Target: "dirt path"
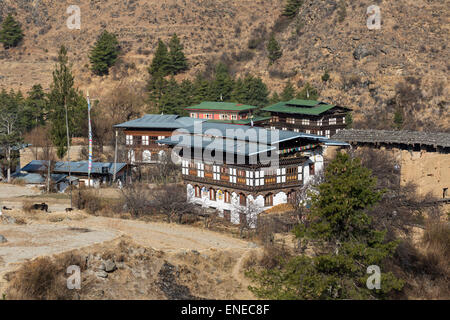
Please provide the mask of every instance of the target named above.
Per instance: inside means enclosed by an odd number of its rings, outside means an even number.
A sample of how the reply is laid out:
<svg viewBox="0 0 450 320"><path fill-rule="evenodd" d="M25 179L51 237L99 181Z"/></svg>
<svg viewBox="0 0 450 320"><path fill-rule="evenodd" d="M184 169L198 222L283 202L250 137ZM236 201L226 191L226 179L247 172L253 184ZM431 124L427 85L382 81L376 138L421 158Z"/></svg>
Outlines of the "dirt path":
<svg viewBox="0 0 450 320"><path fill-rule="evenodd" d="M71 226L83 228L91 228L109 230L115 230L132 237L134 241L141 245L168 252L173 252L187 250L207 250L212 248L219 249L245 249L249 247L248 242L218 233L194 227L181 225L155 222L148 222L102 217L87 217L89 218L77 221L64 222Z"/></svg>
<svg viewBox="0 0 450 320"><path fill-rule="evenodd" d="M17 197L38 195L40 192L34 188L32 187L24 187L24 186L8 184L4 183L0 183L0 204L2 199L9 199Z"/></svg>

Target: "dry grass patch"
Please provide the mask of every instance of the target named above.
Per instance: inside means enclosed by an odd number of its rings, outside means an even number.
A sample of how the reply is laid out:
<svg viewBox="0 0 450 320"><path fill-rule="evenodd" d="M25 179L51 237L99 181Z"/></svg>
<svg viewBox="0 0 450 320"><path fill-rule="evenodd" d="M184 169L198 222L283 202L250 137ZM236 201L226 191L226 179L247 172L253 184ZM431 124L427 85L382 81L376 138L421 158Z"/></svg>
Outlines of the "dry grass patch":
<svg viewBox="0 0 450 320"><path fill-rule="evenodd" d="M17 271L7 274L6 279L10 282L6 294L7 299L18 300L65 300L74 299L76 294L76 290L69 290L67 287L66 268L71 265L78 265L82 270L86 267L81 256L77 256L71 253L68 253L57 258L41 257L24 263Z"/></svg>

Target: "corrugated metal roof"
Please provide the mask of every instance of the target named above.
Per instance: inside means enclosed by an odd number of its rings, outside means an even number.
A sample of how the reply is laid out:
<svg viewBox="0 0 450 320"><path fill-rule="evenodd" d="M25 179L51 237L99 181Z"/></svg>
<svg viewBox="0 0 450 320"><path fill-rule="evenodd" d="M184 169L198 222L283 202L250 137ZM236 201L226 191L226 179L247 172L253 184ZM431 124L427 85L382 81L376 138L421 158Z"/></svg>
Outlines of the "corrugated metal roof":
<svg viewBox="0 0 450 320"><path fill-rule="evenodd" d="M450 133L438 132L424 132L401 130L402 131L384 130L369 130L348 129L344 130L341 130L332 137L334 139L349 142L374 143L393 143L415 145L413 144L423 145L427 145L435 147L437 146L446 148L450 148Z"/></svg>
<svg viewBox="0 0 450 320"><path fill-rule="evenodd" d="M220 123L215 123L205 122L194 126L183 128L186 132L192 134L211 135L224 137L230 139L244 140L246 141L258 143L264 143L270 145L285 141L301 138L310 140L319 141L326 138L316 135L284 130L269 130L259 127L254 127L243 125L239 125Z"/></svg>
<svg viewBox="0 0 450 320"><path fill-rule="evenodd" d="M207 102L203 102L198 105L192 106L185 108L187 110L210 110L231 111L244 111L248 110L257 109L257 107L255 106L246 105L238 103L224 102L215 102L205 101Z"/></svg>
<svg viewBox="0 0 450 320"><path fill-rule="evenodd" d="M315 115L319 115L329 110L340 106L333 105L318 101L312 100L306 100L294 99L289 101L276 103L276 104L263 108L262 110L271 112L275 112L295 114ZM340 108L348 109L349 111L352 109L341 107Z"/></svg>
<svg viewBox="0 0 450 320"><path fill-rule="evenodd" d="M69 168L70 166L70 171L75 174L77 173L88 174L88 161L69 162L69 164L66 162L60 161L55 163L53 172L69 173ZM47 161L43 160L33 160L20 170L32 173L30 172L41 172L47 169L46 165ZM114 174L114 163L110 162L92 162L92 169L91 173L98 174L102 174L102 167L107 167L109 174ZM116 163L116 173L123 169L127 164L125 163Z"/></svg>
<svg viewBox="0 0 450 320"><path fill-rule="evenodd" d="M277 149L276 147L261 143L257 143L245 141L237 141L220 137L205 138L200 136L194 136L186 134L181 134L157 141L157 142L169 145L175 145L179 147L183 147L203 149L218 152L249 156Z"/></svg>
<svg viewBox="0 0 450 320"><path fill-rule="evenodd" d="M277 144L286 141L298 139L304 140L308 143L323 143L326 145L333 145L344 146L348 145L346 142L334 141L322 136L299 132L276 130L267 130L263 128L219 123L211 123L207 122L194 127L184 128L185 132L157 141L159 143L175 146L200 148L238 154L239 155L251 155L277 149Z"/></svg>
<svg viewBox="0 0 450 320"><path fill-rule="evenodd" d="M16 174L12 174L13 178L22 180L26 183L31 184L41 184L46 183L46 178L40 174L38 173L14 173ZM64 174L51 174L51 180L56 183L58 183L66 179L68 175Z"/></svg>
<svg viewBox="0 0 450 320"><path fill-rule="evenodd" d="M192 125L196 122L200 122L205 121L188 117L183 117L176 115L166 115L152 114L148 114L138 119L132 120L119 124L113 126L116 128L141 128L139 129L147 128L151 128L160 129L164 128L173 129L177 129Z"/></svg>

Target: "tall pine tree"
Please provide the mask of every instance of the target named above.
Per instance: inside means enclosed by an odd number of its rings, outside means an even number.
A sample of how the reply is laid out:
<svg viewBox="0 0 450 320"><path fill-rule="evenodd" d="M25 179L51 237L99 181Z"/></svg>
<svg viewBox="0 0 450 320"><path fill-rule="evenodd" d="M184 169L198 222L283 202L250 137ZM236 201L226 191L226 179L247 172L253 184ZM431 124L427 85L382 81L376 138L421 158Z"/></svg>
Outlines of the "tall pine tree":
<svg viewBox="0 0 450 320"><path fill-rule="evenodd" d="M118 41L115 35L105 30L102 33L99 38L91 49L90 58L91 65L91 69L95 74L100 75L104 75L108 74L110 66L113 66L117 59L120 51Z"/></svg>
<svg viewBox="0 0 450 320"><path fill-rule="evenodd" d="M294 98L295 94L295 89L293 85L290 81L288 81L285 86L281 94L281 100L284 101L288 101Z"/></svg>
<svg viewBox="0 0 450 320"><path fill-rule="evenodd" d="M228 67L223 63L219 63L216 67L215 75L215 79L213 81L211 85L211 93L213 101L230 101L233 89L234 82L230 75L229 76Z"/></svg>
<svg viewBox="0 0 450 320"><path fill-rule="evenodd" d="M154 56L150 66L148 70L152 76L158 75L163 77L167 75L171 72L171 61L166 44L160 39Z"/></svg>
<svg viewBox="0 0 450 320"><path fill-rule="evenodd" d="M269 65L272 65L276 60L280 59L282 55L282 51L281 48L274 35L272 34L270 38L267 46L269 61Z"/></svg>
<svg viewBox="0 0 450 320"><path fill-rule="evenodd" d="M53 82L50 88L50 92L48 96L48 107L50 115L51 125L51 132L52 140L57 149L57 156L62 159L67 151L67 145L65 107L67 107L69 124L69 135L81 135L85 126L87 115L87 103L82 94L74 88L74 78L71 71L71 67L68 62L67 49L62 45L59 51L57 63L53 72Z"/></svg>
<svg viewBox="0 0 450 320"><path fill-rule="evenodd" d="M296 16L299 10L299 9L303 3L303 0L287 0L287 2L286 4L283 12L282 15L287 17L292 18Z"/></svg>
<svg viewBox="0 0 450 320"><path fill-rule="evenodd" d="M254 270L248 274L256 281L257 286L250 288L258 297L273 299L363 299L384 298L390 293L402 288L403 282L387 271L387 260L393 256L398 242L385 240L386 230L375 230L367 211L381 199L382 193L376 186L376 180L369 169L362 167L359 159L353 159L347 154L338 153L336 157L325 170L324 181L308 194L311 199L311 208L307 218L307 224L301 223L295 229L295 235L301 242L309 242L318 254L311 257L307 255L297 255L280 263L274 268L269 268L260 272ZM381 287L372 291L367 288L368 275L368 266L377 265L381 271Z"/></svg>
<svg viewBox="0 0 450 320"><path fill-rule="evenodd" d="M17 46L20 42L23 39L24 35L22 31L20 23L15 20L13 16L10 13L3 22L2 27L0 31L0 42L2 42L5 49L9 49L9 48Z"/></svg>
<svg viewBox="0 0 450 320"><path fill-rule="evenodd" d="M173 34L168 46L170 50L169 54L170 68L170 73L174 75L175 75L188 69L188 63L183 51L183 47L177 35Z"/></svg>
<svg viewBox="0 0 450 320"><path fill-rule="evenodd" d="M25 103L22 119L23 126L26 131L29 131L37 126L44 125L47 114L46 110L47 104L47 98L45 93L41 85L37 84L38 85L34 85L28 93Z"/></svg>
<svg viewBox="0 0 450 320"><path fill-rule="evenodd" d="M234 88L232 95L232 100L241 103L261 107L267 105L268 101L269 92L266 85L264 83L260 78L251 75L247 75L244 79L239 78L235 83Z"/></svg>

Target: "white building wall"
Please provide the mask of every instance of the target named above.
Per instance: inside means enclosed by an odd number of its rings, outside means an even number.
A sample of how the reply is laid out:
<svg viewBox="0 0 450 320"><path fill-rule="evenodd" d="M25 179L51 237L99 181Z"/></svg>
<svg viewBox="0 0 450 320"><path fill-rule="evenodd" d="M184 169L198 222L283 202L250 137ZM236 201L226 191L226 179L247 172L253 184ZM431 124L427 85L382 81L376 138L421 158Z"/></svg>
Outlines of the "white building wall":
<svg viewBox="0 0 450 320"><path fill-rule="evenodd" d="M284 192L280 192L276 194L275 194L273 198L273 205L275 206L280 204L284 204L287 203L287 194Z"/></svg>

